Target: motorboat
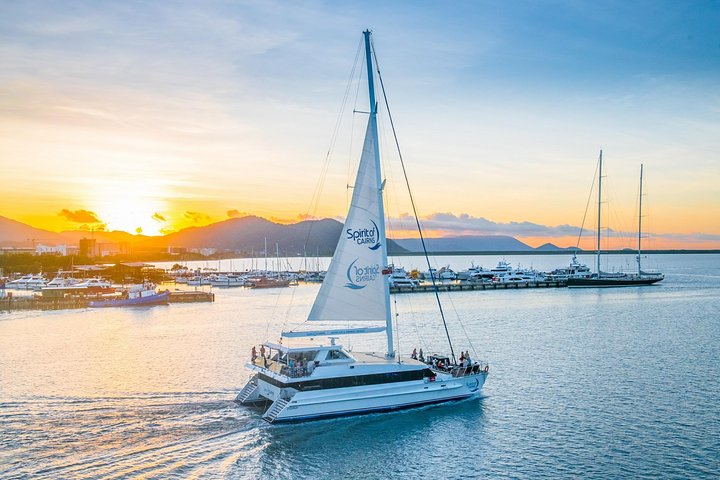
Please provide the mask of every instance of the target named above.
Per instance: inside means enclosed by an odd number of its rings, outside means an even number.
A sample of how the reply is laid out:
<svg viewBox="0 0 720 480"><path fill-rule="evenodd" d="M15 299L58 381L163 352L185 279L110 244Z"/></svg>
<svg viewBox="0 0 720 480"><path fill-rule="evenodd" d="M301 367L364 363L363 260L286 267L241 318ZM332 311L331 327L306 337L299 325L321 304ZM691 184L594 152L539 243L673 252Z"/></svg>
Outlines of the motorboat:
<svg viewBox="0 0 720 480"><path fill-rule="evenodd" d="M29 274L21 277L15 280L10 281L6 282L6 288L31 290L32 289L36 290L41 288L45 286L47 282L42 274Z"/></svg>
<svg viewBox="0 0 720 480"><path fill-rule="evenodd" d="M131 286L123 290L119 296L90 302L89 307L95 308L134 306L165 305L169 303L170 291L168 290L158 292L155 285L146 281L145 283Z"/></svg>

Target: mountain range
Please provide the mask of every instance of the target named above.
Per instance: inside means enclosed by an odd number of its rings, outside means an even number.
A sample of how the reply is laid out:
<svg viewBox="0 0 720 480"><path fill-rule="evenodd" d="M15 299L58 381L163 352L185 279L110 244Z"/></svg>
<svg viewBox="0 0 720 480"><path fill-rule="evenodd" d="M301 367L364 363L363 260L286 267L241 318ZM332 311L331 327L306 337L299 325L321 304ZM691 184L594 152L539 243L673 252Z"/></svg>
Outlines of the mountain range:
<svg viewBox="0 0 720 480"><path fill-rule="evenodd" d="M134 249L165 248L170 246L189 248L211 248L259 254L264 251L266 239L268 252L272 254L277 249L284 255L331 255L341 234L342 224L335 219L310 220L288 225L275 223L257 216L248 216L230 219L200 227L191 227L163 236L134 235L120 231L98 231L90 232L85 230L67 231L57 233L44 230L4 217L0 216L0 246L28 246L39 243L76 245L81 238L93 237L100 243L127 243ZM477 235L426 239L426 248L432 252L450 252L515 251L519 252L564 250L552 244L546 244L536 249L510 236L490 235ZM416 238L388 239L388 251L394 255L422 251L421 241Z"/></svg>

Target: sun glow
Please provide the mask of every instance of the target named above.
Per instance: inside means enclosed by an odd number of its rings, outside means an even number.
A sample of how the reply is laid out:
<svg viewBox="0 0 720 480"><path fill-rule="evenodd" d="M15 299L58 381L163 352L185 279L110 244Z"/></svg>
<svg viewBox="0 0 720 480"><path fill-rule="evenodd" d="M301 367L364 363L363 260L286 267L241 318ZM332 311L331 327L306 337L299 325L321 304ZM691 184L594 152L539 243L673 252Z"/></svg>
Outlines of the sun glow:
<svg viewBox="0 0 720 480"><path fill-rule="evenodd" d="M115 182L106 185L96 191L93 199L87 202L105 225L107 230L119 230L128 232L133 234L156 235L160 234L166 223L162 213L167 209L167 204L157 192L153 190L156 186L140 181L135 183Z"/></svg>

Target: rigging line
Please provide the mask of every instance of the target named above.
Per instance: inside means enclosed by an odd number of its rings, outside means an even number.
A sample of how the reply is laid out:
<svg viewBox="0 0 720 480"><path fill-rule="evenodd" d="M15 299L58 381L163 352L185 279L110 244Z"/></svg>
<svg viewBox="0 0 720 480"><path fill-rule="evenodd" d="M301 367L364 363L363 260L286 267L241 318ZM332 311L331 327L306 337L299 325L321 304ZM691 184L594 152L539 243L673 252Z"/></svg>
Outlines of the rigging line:
<svg viewBox="0 0 720 480"><path fill-rule="evenodd" d="M266 327L265 338L267 342L269 340L268 336L270 323L272 318L275 317L281 295L282 294L278 293L275 304L267 322L266 323Z"/></svg>
<svg viewBox="0 0 720 480"><path fill-rule="evenodd" d="M579 245L582 235L584 228L584 226L588 211L590 202L592 197L593 189L592 187L595 185L595 181L597 177L599 165L599 161L596 167L591 185L591 187L586 205L585 211L582 222L576 245L576 252L579 251Z"/></svg>
<svg viewBox="0 0 720 480"><path fill-rule="evenodd" d="M342 102L336 118L336 122L329 146L326 155L319 179L312 196L310 202L307 212L308 216L311 212L316 213L319 203L321 193L323 189L329 166L332 152L334 150L342 120L342 115L345 110L353 79L355 73L362 48L363 40L358 43L355 60L349 76L347 85L344 94ZM310 223L305 241L305 247L307 247L313 228L313 223Z"/></svg>
<svg viewBox="0 0 720 480"><path fill-rule="evenodd" d="M456 308L455 304L450 295L446 295L446 297L450 303L466 338L469 344L471 349L473 350L473 354L475 358L479 358L476 350L467 332L459 314Z"/></svg>
<svg viewBox="0 0 720 480"><path fill-rule="evenodd" d="M398 354L397 355L397 361L399 365L401 362L400 338L399 329L399 315L397 305L397 295L394 299L395 319L395 329L397 349Z"/></svg>
<svg viewBox="0 0 720 480"><path fill-rule="evenodd" d="M281 332L284 331L290 317L290 312L293 304L294 298L294 294L297 288L293 288L291 292L291 296L285 313L285 317L281 328Z"/></svg>
<svg viewBox="0 0 720 480"><path fill-rule="evenodd" d="M415 219L422 245L424 254L431 276L433 288L450 349L453 362L456 362L454 351L439 295L437 286L428 255L424 237L423 235L410 185L399 144L396 131L389 106L383 80L380 71L379 64L377 59L373 42L372 53L375 61L376 69L389 119L391 127L407 188Z"/></svg>
<svg viewBox="0 0 720 480"><path fill-rule="evenodd" d="M410 297L407 297L408 307L410 311L410 315L412 318L412 323L419 341L422 349L428 352L427 344L424 338L421 334L418 328L417 323L417 318L414 311Z"/></svg>
<svg viewBox="0 0 720 480"><path fill-rule="evenodd" d="M355 114L357 110L360 91L361 79L362 79L365 66L365 62L360 62L360 70L358 74L358 80L356 83L356 90L353 105L353 114L350 123L350 136L347 155L348 155L348 169L346 179L346 212L349 208L350 202L350 191L352 187L350 183L352 176L353 167L359 163L359 159L355 162L353 162L354 143L356 127ZM356 63L363 42L361 39L356 56Z"/></svg>

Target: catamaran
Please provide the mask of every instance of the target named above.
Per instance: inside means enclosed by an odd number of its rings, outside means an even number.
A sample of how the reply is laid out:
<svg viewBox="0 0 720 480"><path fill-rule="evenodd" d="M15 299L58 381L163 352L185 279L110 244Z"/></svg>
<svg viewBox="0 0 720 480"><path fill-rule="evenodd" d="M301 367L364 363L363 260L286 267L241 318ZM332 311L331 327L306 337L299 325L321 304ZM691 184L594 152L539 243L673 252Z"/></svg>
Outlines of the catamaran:
<svg viewBox="0 0 720 480"><path fill-rule="evenodd" d="M281 333L283 338L329 338L329 344L291 347L280 343L264 343L259 354L254 350L248 367L254 374L237 396L236 401L242 405L261 404L266 406L262 418L271 423L309 420L337 416L394 410L462 399L479 395L488 374L488 365L466 359L461 363L457 362L449 336L450 356L441 355L401 357L394 347L389 287L386 275L392 274L392 267L388 266L382 181L378 136L377 105L375 97L373 59L377 62L371 43L371 32L366 30L363 34L367 68L370 112L351 202L343 229L324 281L308 316L308 322L323 322L323 329L293 330ZM339 335L379 333L385 332L388 347L384 353L353 353L335 342ZM436 291L441 317L445 321ZM377 69L378 78L382 87L382 77ZM347 328L336 328L340 323Z"/></svg>

